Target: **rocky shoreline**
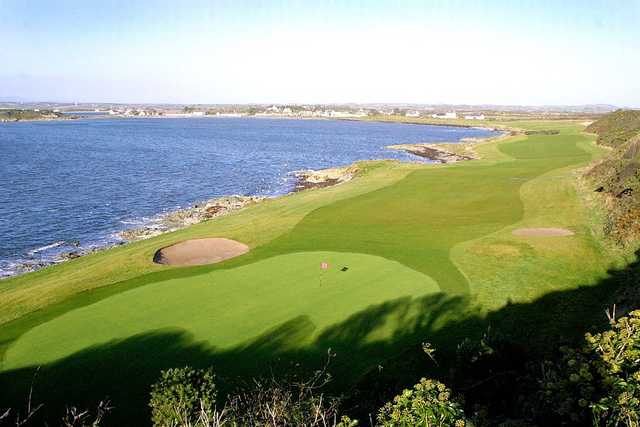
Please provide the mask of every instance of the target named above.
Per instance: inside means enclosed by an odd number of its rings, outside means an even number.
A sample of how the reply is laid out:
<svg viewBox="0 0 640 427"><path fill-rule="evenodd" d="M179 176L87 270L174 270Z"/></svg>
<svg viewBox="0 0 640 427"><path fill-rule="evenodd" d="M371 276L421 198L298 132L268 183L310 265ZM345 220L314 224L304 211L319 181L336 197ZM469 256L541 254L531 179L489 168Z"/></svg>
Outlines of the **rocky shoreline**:
<svg viewBox="0 0 640 427"><path fill-rule="evenodd" d="M114 234L115 242L100 246L82 247L78 241L66 242L56 242L53 246L65 249L47 259L34 259L18 262L12 267L16 274L0 277L0 279L35 271L53 265L128 243L148 239L166 233L178 230L240 210L263 201L269 197L262 196L253 196L231 195L211 199L193 204L193 206L159 215L142 226L124 230ZM292 193L318 188L323 188L343 183L351 180L359 171L357 164L346 167L321 170L308 170L295 172L296 181Z"/></svg>
<svg viewBox="0 0 640 427"><path fill-rule="evenodd" d="M116 236L123 241L128 242L147 239L168 232L174 231L242 209L250 205L258 203L267 198L262 196L250 196L232 195L212 199L196 204L188 208L176 210L159 216L155 219L141 227L129 229L116 233Z"/></svg>
<svg viewBox="0 0 640 427"><path fill-rule="evenodd" d="M437 147L431 147L423 146L421 147L417 147L412 150L405 150L408 152L415 155L435 161L441 163L453 163L461 161L473 160L477 157L457 154Z"/></svg>
<svg viewBox="0 0 640 427"><path fill-rule="evenodd" d="M474 150L475 147L484 143L501 140L507 137L517 135L519 131L501 129L501 134L497 136L493 136L486 138L463 138L457 142L422 143L414 144L401 144L388 146L389 149L401 150L406 152L432 161L438 163L454 163L462 161L475 160L480 158ZM499 129L492 129L497 131Z"/></svg>
<svg viewBox="0 0 640 427"><path fill-rule="evenodd" d="M232 195L212 199L199 203L185 209L181 209L159 216L148 224L141 227L124 230L115 235L124 242L129 242L147 239L168 232L174 231L234 212L267 199L265 196L250 196ZM355 165L347 167L318 170L295 171L296 183L292 192L298 192L311 189L328 187L349 181L357 174L359 168Z"/></svg>
<svg viewBox="0 0 640 427"><path fill-rule="evenodd" d="M408 153L439 163L454 163L464 161L477 159L472 150L465 151L465 154L461 154L450 151L433 144L405 144L390 146L388 148L405 151Z"/></svg>
<svg viewBox="0 0 640 427"><path fill-rule="evenodd" d="M295 172L294 174L297 180L293 192L297 192L311 189L328 187L350 181L359 171L359 167L355 164L350 166L339 168L334 168L319 170L308 170Z"/></svg>

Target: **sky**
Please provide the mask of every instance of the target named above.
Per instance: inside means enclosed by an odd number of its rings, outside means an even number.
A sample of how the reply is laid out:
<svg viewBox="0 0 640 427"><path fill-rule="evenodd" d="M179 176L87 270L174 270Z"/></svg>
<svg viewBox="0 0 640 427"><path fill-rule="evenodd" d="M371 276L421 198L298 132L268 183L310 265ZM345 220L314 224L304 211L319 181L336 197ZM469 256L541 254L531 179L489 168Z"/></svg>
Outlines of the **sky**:
<svg viewBox="0 0 640 427"><path fill-rule="evenodd" d="M145 1L0 0L0 99L16 98L32 101L150 103L382 103L548 105L610 104L640 108L640 0L534 0L475 1L471 0L369 1Z"/></svg>

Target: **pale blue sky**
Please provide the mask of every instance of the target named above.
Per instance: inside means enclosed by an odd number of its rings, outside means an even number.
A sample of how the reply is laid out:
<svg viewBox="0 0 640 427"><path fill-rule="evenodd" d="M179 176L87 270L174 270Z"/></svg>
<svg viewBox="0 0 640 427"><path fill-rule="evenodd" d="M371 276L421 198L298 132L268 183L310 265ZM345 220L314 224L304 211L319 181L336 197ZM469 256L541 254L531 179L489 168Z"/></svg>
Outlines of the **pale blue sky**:
<svg viewBox="0 0 640 427"><path fill-rule="evenodd" d="M566 1L360 1L301 2L215 1L78 1L0 0L0 98L15 96L31 100L129 102L216 103L276 102L280 103L375 102L533 104L573 104L604 103L640 107L640 0Z"/></svg>

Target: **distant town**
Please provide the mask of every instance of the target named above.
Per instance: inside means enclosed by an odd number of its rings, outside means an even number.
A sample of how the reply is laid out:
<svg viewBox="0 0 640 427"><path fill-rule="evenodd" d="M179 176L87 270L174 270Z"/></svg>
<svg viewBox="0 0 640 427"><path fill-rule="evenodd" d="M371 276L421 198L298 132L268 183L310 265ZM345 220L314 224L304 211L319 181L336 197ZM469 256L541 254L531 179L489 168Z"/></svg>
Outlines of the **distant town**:
<svg viewBox="0 0 640 427"><path fill-rule="evenodd" d="M470 121L501 120L537 117L547 119L585 118L613 111L618 107L607 105L566 106L531 106L461 105L379 104L333 104L329 105L311 104L262 104L228 105L208 104L186 105L156 104L120 104L92 103L0 102L0 120L7 121L25 119L38 119L34 114L51 119L68 117L74 113L119 117L248 117L354 119L397 117L405 117L407 121L414 119L442 120L451 121L459 120Z"/></svg>
<svg viewBox="0 0 640 427"><path fill-rule="evenodd" d="M104 112L110 115L121 116L135 116L200 117L208 116L229 117L241 117L245 116L268 117L331 118L362 118L370 116L403 116L415 118L426 117L437 119L454 119L463 118L467 120L485 120L485 114L473 112L460 115L456 111L436 112L424 110L382 109L362 108L357 109L345 108L337 109L312 106L282 105L272 105L267 107L251 107L247 109L238 108L230 109L200 109L193 107L185 107L180 111L137 108L110 108L107 112L96 108L93 112Z"/></svg>

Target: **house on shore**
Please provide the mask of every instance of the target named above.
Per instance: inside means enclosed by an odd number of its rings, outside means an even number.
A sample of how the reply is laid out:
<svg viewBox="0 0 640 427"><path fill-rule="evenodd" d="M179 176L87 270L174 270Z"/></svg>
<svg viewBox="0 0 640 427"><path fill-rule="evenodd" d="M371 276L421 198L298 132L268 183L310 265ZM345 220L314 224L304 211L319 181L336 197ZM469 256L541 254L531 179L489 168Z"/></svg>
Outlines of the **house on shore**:
<svg viewBox="0 0 640 427"><path fill-rule="evenodd" d="M450 111L452 112L447 112L443 114L432 114L432 116L431 117L435 119L457 119L457 113L454 111Z"/></svg>
<svg viewBox="0 0 640 427"><path fill-rule="evenodd" d="M482 113L478 114L473 114L465 115L464 118L466 120L485 120L485 115Z"/></svg>

